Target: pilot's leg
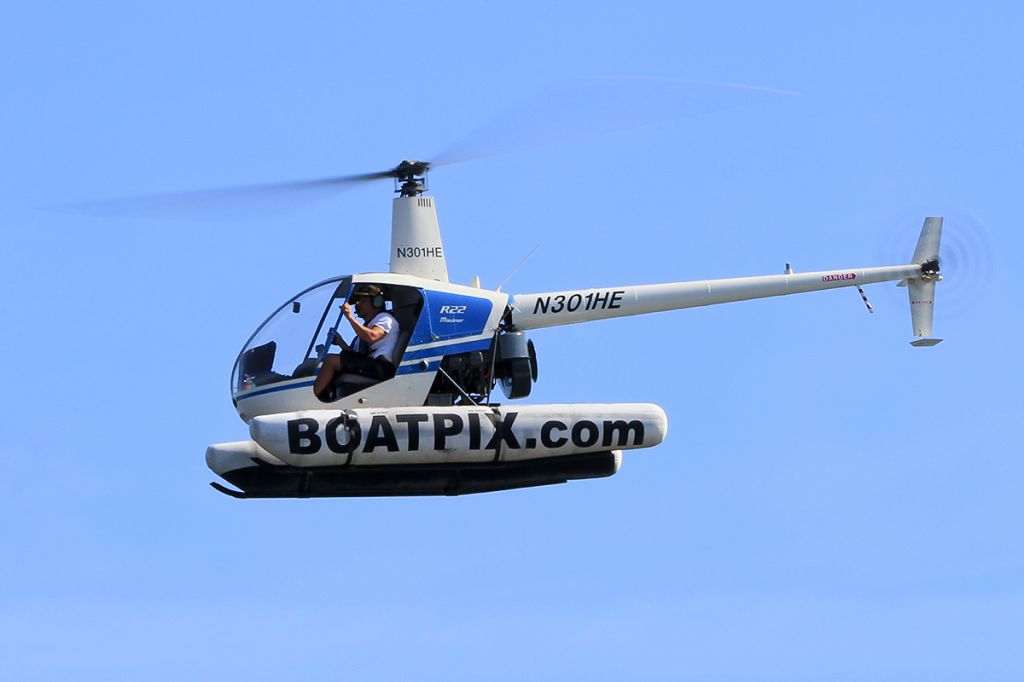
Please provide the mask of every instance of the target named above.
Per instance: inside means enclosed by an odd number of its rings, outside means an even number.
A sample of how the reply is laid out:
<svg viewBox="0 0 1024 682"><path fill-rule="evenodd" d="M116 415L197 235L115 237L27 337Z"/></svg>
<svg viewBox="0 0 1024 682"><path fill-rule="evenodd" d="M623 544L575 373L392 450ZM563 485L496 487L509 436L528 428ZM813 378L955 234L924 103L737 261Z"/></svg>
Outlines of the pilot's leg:
<svg viewBox="0 0 1024 682"><path fill-rule="evenodd" d="M341 372L341 360L339 355L335 354L331 354L325 358L314 384L314 394L319 397L331 384L335 376Z"/></svg>

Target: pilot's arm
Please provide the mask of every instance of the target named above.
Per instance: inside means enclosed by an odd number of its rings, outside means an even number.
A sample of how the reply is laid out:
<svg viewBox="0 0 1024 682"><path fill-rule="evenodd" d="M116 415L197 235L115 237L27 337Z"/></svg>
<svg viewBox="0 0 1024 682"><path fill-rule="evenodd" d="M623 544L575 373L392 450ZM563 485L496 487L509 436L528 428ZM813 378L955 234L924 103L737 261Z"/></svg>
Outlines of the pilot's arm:
<svg viewBox="0 0 1024 682"><path fill-rule="evenodd" d="M384 338L388 332L379 326L369 327L359 321L353 313L350 305L347 302L343 307L343 314L348 320L359 339L368 347Z"/></svg>

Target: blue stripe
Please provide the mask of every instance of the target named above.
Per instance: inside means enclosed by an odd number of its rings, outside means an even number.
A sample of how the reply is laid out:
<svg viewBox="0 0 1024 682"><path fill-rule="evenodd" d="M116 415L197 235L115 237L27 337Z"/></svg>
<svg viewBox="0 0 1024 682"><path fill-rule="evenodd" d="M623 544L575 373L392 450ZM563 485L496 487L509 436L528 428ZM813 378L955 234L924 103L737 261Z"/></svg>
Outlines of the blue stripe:
<svg viewBox="0 0 1024 682"><path fill-rule="evenodd" d="M267 394L275 392L313 386L315 382L315 380L292 384L283 386L279 385L248 392L243 395L236 396L236 400L241 401L253 397Z"/></svg>
<svg viewBox="0 0 1024 682"><path fill-rule="evenodd" d="M403 357L403 362L409 360L468 352L476 350L485 350L491 346L492 338L484 338L471 341L439 346L427 349L413 350L407 350ZM238 401L275 392L314 386L315 380L291 384L282 386L278 385L251 391L236 397ZM440 365L440 360L430 361L425 370L419 362L399 367L395 376L430 371L436 371Z"/></svg>
<svg viewBox="0 0 1024 682"><path fill-rule="evenodd" d="M485 338L472 341L434 347L426 349L412 350L407 350L403 357L403 362L408 360L441 355L447 355L478 350L484 350L490 347L493 338Z"/></svg>

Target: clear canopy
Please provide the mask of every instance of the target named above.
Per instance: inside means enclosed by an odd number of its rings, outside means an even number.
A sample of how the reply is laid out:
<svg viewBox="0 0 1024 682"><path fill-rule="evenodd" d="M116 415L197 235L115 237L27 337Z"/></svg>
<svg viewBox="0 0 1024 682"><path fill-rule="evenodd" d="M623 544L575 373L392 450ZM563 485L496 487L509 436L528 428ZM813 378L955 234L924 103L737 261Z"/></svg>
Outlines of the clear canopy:
<svg viewBox="0 0 1024 682"><path fill-rule="evenodd" d="M319 354L327 340L328 330L337 326L341 318L340 308L350 293L352 277L346 276L329 279L312 286L286 301L264 322L259 326L244 346L237 359L232 373L231 386L233 395L248 391L256 387L315 374Z"/></svg>

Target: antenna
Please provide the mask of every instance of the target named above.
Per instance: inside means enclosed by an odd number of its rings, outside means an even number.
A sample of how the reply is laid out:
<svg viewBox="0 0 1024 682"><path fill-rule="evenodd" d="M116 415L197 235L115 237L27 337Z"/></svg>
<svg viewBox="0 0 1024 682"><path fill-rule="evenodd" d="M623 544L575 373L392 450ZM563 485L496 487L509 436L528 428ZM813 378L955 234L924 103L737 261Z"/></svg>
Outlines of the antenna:
<svg viewBox="0 0 1024 682"><path fill-rule="evenodd" d="M495 291L501 291L501 289L511 278L515 273L533 254L539 248L540 244L538 244L515 266L496 288Z"/></svg>

